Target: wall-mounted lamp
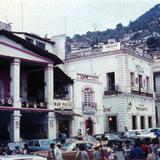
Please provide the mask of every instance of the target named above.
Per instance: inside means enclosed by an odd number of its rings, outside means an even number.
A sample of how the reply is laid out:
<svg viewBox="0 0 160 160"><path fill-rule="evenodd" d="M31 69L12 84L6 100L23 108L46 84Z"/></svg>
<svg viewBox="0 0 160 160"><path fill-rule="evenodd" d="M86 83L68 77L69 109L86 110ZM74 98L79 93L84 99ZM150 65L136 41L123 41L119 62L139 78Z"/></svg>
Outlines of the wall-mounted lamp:
<svg viewBox="0 0 160 160"><path fill-rule="evenodd" d="M128 108L126 109L131 110L132 106L132 105L131 101L128 105Z"/></svg>
<svg viewBox="0 0 160 160"><path fill-rule="evenodd" d="M112 120L112 117L109 117L109 122L113 121Z"/></svg>

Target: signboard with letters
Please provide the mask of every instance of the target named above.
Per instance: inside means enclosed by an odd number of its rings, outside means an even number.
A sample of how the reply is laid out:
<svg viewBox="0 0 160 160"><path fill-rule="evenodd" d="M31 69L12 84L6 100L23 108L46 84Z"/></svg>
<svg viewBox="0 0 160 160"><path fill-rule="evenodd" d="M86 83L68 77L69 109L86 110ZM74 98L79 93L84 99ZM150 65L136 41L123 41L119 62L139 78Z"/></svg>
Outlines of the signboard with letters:
<svg viewBox="0 0 160 160"><path fill-rule="evenodd" d="M57 109L72 109L72 102L70 100L66 100L54 99L54 107Z"/></svg>

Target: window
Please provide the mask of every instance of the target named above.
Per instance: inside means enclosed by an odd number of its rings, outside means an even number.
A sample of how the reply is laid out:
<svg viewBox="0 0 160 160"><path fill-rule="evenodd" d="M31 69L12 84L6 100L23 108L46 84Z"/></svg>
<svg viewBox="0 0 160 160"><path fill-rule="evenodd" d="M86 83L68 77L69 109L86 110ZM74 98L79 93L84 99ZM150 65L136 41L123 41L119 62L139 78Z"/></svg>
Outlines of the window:
<svg viewBox="0 0 160 160"><path fill-rule="evenodd" d="M85 89L84 90L84 104L83 108L85 111L89 111L92 110L93 102L92 103L93 99L93 93L92 89L88 88L87 88Z"/></svg>
<svg viewBox="0 0 160 160"><path fill-rule="evenodd" d="M134 129L132 130L137 129L137 117L136 116L132 116L132 129Z"/></svg>
<svg viewBox="0 0 160 160"><path fill-rule="evenodd" d="M146 81L147 91L147 93L150 88L149 82L150 83L149 77L146 77Z"/></svg>
<svg viewBox="0 0 160 160"><path fill-rule="evenodd" d="M115 90L115 73L113 72L109 72L111 73L107 73L107 90L111 91Z"/></svg>
<svg viewBox="0 0 160 160"><path fill-rule="evenodd" d="M148 117L148 128L152 128L152 117Z"/></svg>
<svg viewBox="0 0 160 160"><path fill-rule="evenodd" d="M36 41L36 46L44 50L45 50L45 43L38 41Z"/></svg>
<svg viewBox="0 0 160 160"><path fill-rule="evenodd" d="M33 39L32 39L28 37L26 37L26 41L30 42L32 45L34 43Z"/></svg>
<svg viewBox="0 0 160 160"><path fill-rule="evenodd" d="M139 92L141 92L141 88L143 88L143 86L142 75L139 75Z"/></svg>
<svg viewBox="0 0 160 160"><path fill-rule="evenodd" d="M131 87L134 87L135 83L134 85L134 73L131 72L130 74L131 80Z"/></svg>
<svg viewBox="0 0 160 160"><path fill-rule="evenodd" d="M144 129L145 127L145 120L144 116L142 116L140 117L141 123L140 121L141 125L141 129Z"/></svg>

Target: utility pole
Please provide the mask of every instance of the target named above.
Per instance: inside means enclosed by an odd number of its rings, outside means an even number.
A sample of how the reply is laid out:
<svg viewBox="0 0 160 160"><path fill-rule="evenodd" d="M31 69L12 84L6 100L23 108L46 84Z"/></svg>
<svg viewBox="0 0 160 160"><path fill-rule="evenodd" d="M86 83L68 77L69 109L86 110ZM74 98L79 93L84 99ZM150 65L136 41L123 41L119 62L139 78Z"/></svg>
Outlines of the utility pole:
<svg viewBox="0 0 160 160"><path fill-rule="evenodd" d="M22 25L21 23L22 27L21 25L22 29L22 33L23 31L23 1L21 1L21 17L22 23L21 21Z"/></svg>

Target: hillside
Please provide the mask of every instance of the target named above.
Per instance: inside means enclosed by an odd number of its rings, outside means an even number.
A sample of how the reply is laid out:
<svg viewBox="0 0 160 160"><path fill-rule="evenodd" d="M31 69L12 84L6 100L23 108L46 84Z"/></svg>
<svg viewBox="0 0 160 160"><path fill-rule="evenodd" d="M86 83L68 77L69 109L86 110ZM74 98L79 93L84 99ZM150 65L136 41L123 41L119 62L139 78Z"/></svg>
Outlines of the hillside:
<svg viewBox="0 0 160 160"><path fill-rule="evenodd" d="M134 21L132 22L131 20L128 26L123 26L121 23L117 24L115 29L107 29L104 31L100 31L92 32L88 31L87 33L83 35L79 35L77 34L72 37L73 38L67 37L67 41L66 45L67 49L68 52L75 49L80 49L94 46L94 45L99 43L101 42L105 43L108 39L116 39L117 41L126 39L124 38L126 37L132 40L146 39L153 36L160 36L160 4L158 4L156 5L148 11L139 17Z"/></svg>

